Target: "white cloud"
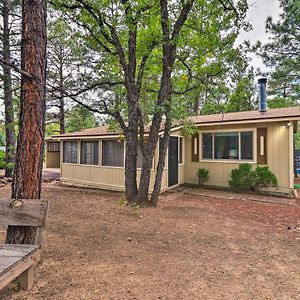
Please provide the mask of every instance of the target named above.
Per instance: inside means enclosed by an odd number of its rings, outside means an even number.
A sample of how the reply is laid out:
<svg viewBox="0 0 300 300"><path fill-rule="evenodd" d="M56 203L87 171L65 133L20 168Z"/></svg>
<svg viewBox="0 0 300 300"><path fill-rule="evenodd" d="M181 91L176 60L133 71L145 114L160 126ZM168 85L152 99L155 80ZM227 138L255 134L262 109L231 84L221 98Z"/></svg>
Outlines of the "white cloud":
<svg viewBox="0 0 300 300"><path fill-rule="evenodd" d="M247 15L247 20L252 24L253 30L246 32L241 32L238 38L238 43L242 43L245 40L249 40L253 44L260 40L263 44L267 42L269 37L266 32L265 25L266 20L270 15L275 21L280 19L281 7L280 9L279 0L249 0L249 9ZM251 65L255 68L261 68L262 70L266 70L261 59L255 55L251 55Z"/></svg>

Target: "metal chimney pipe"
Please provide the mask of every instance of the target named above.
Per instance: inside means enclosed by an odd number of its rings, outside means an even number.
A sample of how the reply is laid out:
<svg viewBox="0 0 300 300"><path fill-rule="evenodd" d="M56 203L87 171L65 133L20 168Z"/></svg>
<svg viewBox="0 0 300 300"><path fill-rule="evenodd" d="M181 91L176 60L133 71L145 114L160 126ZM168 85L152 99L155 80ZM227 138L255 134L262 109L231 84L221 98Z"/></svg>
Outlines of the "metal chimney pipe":
<svg viewBox="0 0 300 300"><path fill-rule="evenodd" d="M263 77L258 79L259 91L259 111L262 112L266 112L267 110L267 101L266 86L267 78Z"/></svg>

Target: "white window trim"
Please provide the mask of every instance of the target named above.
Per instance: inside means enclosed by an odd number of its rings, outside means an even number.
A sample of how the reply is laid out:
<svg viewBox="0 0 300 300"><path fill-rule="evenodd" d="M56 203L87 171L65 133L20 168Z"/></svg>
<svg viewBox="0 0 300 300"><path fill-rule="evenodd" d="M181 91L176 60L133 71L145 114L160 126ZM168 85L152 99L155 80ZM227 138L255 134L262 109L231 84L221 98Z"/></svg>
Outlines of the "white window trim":
<svg viewBox="0 0 300 300"><path fill-rule="evenodd" d="M200 154L200 162L223 163L234 163L238 164L243 163L256 164L257 162L257 146L256 142L257 138L257 132L256 128L247 128L243 129L235 129L213 130L209 130L201 131L200 134L199 144ZM253 144L253 160L237 159L214 159L216 158L206 159L208 158L203 159L203 147L202 149L203 141L203 134L210 133L214 134L217 133L221 133L224 132L235 132L239 134L239 157L241 157L241 147L240 143L241 143L240 133L245 132L252 132ZM213 148L212 150L213 152L213 158L214 156L214 137L213 139L212 144Z"/></svg>

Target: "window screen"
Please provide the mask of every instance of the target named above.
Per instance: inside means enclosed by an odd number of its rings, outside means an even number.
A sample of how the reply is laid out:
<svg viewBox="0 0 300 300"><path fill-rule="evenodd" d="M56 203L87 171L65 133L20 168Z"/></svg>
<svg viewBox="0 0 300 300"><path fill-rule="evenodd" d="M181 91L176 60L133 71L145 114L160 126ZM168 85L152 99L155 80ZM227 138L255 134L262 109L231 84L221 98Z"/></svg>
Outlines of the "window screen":
<svg viewBox="0 0 300 300"><path fill-rule="evenodd" d="M98 141L88 141L86 142L81 142L81 157L80 162L81 164L94 165L98 165L98 156L99 150L98 152L99 146L99 145Z"/></svg>
<svg viewBox="0 0 300 300"><path fill-rule="evenodd" d="M63 162L66 163L77 163L77 141L64 141L63 144Z"/></svg>
<svg viewBox="0 0 300 300"><path fill-rule="evenodd" d="M60 150L60 143L58 142L47 142L47 151L50 152L59 152Z"/></svg>
<svg viewBox="0 0 300 300"><path fill-rule="evenodd" d="M124 165L124 142L115 140L110 141L106 140L107 141L102 141L102 166L108 166L123 167Z"/></svg>

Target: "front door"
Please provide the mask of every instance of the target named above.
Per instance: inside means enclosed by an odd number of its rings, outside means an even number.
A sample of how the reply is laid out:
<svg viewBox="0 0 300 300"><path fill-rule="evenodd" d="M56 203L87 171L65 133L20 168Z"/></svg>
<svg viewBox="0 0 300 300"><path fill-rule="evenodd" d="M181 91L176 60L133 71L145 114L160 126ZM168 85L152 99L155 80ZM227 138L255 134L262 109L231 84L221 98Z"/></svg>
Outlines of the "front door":
<svg viewBox="0 0 300 300"><path fill-rule="evenodd" d="M169 138L168 157L168 187L178 184L178 138L176 137L171 137Z"/></svg>

